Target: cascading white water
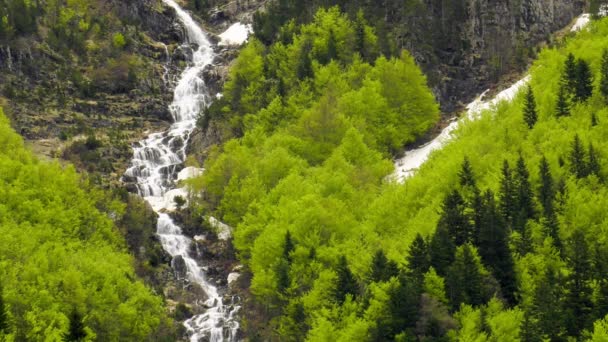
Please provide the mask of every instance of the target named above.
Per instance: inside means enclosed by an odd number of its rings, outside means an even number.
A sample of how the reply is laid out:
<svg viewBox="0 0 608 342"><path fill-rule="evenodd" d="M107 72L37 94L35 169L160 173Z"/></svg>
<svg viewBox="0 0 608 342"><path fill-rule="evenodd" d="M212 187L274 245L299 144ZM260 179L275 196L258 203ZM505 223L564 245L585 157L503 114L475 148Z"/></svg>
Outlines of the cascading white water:
<svg viewBox="0 0 608 342"><path fill-rule="evenodd" d="M189 66L183 71L174 91L174 98L170 108L174 121L169 130L165 132L152 134L134 147L134 156L130 167L125 173L125 178L135 180L138 193L147 200L159 214L157 233L164 248L174 259L181 258L185 264L189 281L198 284L209 297L203 305L208 308L205 313L191 318L184 323L190 334L190 340L194 342L206 337L211 342L226 341L235 341L239 326L236 315L240 307L234 303L225 305L216 287L207 280L204 271L188 253L192 242L164 211L173 209L174 195L183 195L183 190L175 188L175 179L186 157L186 147L196 123L196 119L203 108L209 104L210 98L206 90L205 82L200 76L204 68L212 63L214 56L213 48L205 34L188 13L172 0L162 0L165 4L173 8L186 31L186 41L183 47L192 49L192 59Z"/></svg>
<svg viewBox="0 0 608 342"><path fill-rule="evenodd" d="M492 108L502 101L511 101L523 87L527 85L530 79L529 74L507 89L501 92L492 99L486 101L484 98L488 90L483 93L474 101L468 105L466 114L459 120L454 121L444 128L440 134L431 141L420 147L406 151L403 157L394 161L395 172L389 177L398 182L403 182L415 173L422 164L428 159L432 152L441 148L453 138L452 134L464 120L476 120L483 112ZM571 32L579 31L587 27L591 19L591 15L585 13L578 17L571 28ZM603 16L608 15L608 5L601 5L598 15Z"/></svg>

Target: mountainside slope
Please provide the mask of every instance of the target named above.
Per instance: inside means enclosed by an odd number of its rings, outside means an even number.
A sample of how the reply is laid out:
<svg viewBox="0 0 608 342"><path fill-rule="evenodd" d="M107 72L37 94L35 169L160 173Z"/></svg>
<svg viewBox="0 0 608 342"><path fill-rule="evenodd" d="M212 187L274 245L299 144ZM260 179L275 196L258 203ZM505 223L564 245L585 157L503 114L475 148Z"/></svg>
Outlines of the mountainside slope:
<svg viewBox="0 0 608 342"><path fill-rule="evenodd" d="M385 103L416 92L395 80L406 73L387 68L382 57L368 66L360 59L360 47L376 47L373 32L364 26L360 37L347 30L355 26L334 10L317 12L311 25L284 28L290 39L267 47L254 40L244 49L231 72L223 97L207 112L244 136L211 151L204 176L192 183L201 190L201 207L235 227L235 246L251 278L251 298L246 307L246 331L251 338L322 341L443 339L448 340L561 340L569 338L592 339L605 335L607 273L603 264L608 251L604 229L605 129L608 92L608 57L606 35L608 20L600 21L575 37L565 37L558 48L544 49L534 65L529 90L485 113L480 121L462 125L457 132L457 139L435 155L404 186L387 180L386 157L391 146L384 139L394 125L373 125L392 121ZM417 122L423 111L402 112L397 121ZM428 108L407 100L411 108ZM405 85L419 84L411 79Z"/></svg>
<svg viewBox="0 0 608 342"><path fill-rule="evenodd" d="M0 225L0 339L11 341L30 341L74 339L114 341L119 340L171 340L175 338L174 328L165 311L163 300L136 278L133 259L127 254L126 247L112 220L121 217L125 211L125 206L108 198L77 175L72 167L63 168L56 163L41 162L24 148L22 140L11 128L0 110Z"/></svg>
<svg viewBox="0 0 608 342"><path fill-rule="evenodd" d="M174 54L182 29L174 24L173 14L156 0L120 1L60 1L34 2L18 0L0 4L0 17L6 18L0 33L0 81L2 85L0 103L4 106L14 128L28 140L35 142L34 147L44 155L62 157L73 162L81 169L112 179L110 175L126 167L124 158L131 155L129 142L139 137L144 129L163 126L171 119L167 106L170 99L170 76L179 65L179 53ZM176 62L167 64L172 55Z"/></svg>
<svg viewBox="0 0 608 342"><path fill-rule="evenodd" d="M309 22L318 7L337 5L355 19L359 10L376 30L379 40L380 52L387 54L398 53L402 49L406 49L412 53L429 78L430 83L444 110L450 112L461 109L461 105L472 100L473 96L497 81L499 77L508 72L525 69L529 58L534 56L536 44L548 40L552 33L564 27L574 18L581 14L586 4L585 0L533 0L513 1L487 0L411 0L353 1L282 0L270 2L265 13L255 17L256 36L264 42L271 42L279 38L280 27L293 18L298 23Z"/></svg>

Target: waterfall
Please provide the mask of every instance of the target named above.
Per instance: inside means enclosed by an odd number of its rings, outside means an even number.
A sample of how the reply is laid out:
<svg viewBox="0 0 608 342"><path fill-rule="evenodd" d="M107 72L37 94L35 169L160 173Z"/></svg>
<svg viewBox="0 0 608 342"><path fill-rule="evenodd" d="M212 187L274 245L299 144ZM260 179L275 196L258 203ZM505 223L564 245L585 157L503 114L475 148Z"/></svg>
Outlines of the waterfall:
<svg viewBox="0 0 608 342"><path fill-rule="evenodd" d="M240 307L234 303L225 304L216 287L207 280L205 272L189 254L191 241L164 211L173 209L173 196L183 194L183 189L175 189L175 181L186 157L186 149L198 115L208 105L211 98L208 93L204 80L200 76L205 67L211 64L214 58L213 47L203 31L186 11L173 0L162 0L166 5L174 9L185 30L186 40L183 47L192 50L192 58L188 66L182 73L175 88L173 101L169 108L175 123L166 131L161 133L154 133L135 145L132 162L124 177L135 180L138 194L148 201L159 215L157 226L157 232L163 247L174 259L182 258L186 266L188 280L199 285L209 297L204 304L207 309L205 313L195 316L184 322L192 342L204 339L214 342L221 341L235 341L239 326L236 315Z"/></svg>

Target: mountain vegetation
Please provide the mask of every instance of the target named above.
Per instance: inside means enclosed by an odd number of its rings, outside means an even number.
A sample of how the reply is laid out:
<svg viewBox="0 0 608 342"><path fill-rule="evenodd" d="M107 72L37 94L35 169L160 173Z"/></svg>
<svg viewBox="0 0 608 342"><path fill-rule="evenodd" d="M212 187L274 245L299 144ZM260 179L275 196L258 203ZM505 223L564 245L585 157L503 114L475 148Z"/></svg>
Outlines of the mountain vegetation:
<svg viewBox="0 0 608 342"><path fill-rule="evenodd" d="M275 0L253 16L254 33L231 66L221 94L197 119L198 132L217 130L224 141L205 154L203 175L185 181L193 193L175 197L177 212L172 214L187 236L210 229L210 215L233 227L232 242L198 240L191 250L212 246L201 254L215 256L230 269L232 246L243 266L237 284L243 285L242 336L253 341L606 341L608 337L608 244L606 208L608 196L608 21L597 17L587 30L563 38L538 53L528 85L511 101L501 103L459 126L452 140L401 185L392 178L394 157L405 148L423 142L440 123L439 97L453 111L460 94L477 89L506 71L525 67L529 58L536 55L531 46L584 5L584 1L554 1L550 11L535 12L537 2L511 2L498 10L463 0L303 1ZM110 1L92 0L0 0L0 104L7 109L0 116L0 341L173 341L186 336L174 320L184 320L205 309L166 300L163 295L194 298L201 290L188 285L184 257L175 276L154 232L157 215L143 199L113 186L132 151L128 142L139 138L141 130L160 127L171 118L166 108L167 76L189 59L176 45L183 35L159 0ZM52 141L52 155L68 162L44 161L33 155L15 129L26 138ZM209 10L223 3L217 0L189 0L183 5L204 18L221 15ZM501 36L500 31L511 24L526 28L526 33ZM536 22L528 17L554 11L552 23ZM469 71L475 85L459 83ZM593 0L590 7L595 15L603 2ZM500 10L517 13L503 21Z"/></svg>
<svg viewBox="0 0 608 342"><path fill-rule="evenodd" d="M277 42L266 45L254 39L245 47L231 72L222 100L215 103L206 114L224 121L224 129L237 137L216 150L206 162L206 173L192 184L202 192L202 205L236 228L234 242L242 262L252 274L250 292L255 296L246 313L251 337L317 341L326 340L519 340L526 341L582 339L601 341L606 332L604 256L608 251L604 236L605 158L606 98L602 89L607 75L607 21L599 21L575 37L568 37L557 47L543 50L532 68L530 85L510 103L504 103L460 127L453 142L433 155L414 176L401 185L390 180L390 153L419 136L434 123L437 108L430 96L418 95L394 102L409 94L429 94L424 79L405 53L399 58L382 58L375 32L361 16L355 23L335 9L318 11L311 24L286 23L278 32Z"/></svg>
<svg viewBox="0 0 608 342"><path fill-rule="evenodd" d="M131 153L129 141L141 128L169 115L163 95L169 95L162 78L164 70L161 64L166 62L167 54L163 45L157 42L164 34L156 25L170 26L170 16L164 16L161 1L141 1L126 2L87 0L1 0L0 5L0 102L15 129L28 140L43 141L40 151L51 157L60 157L73 163L81 170L89 171L92 180L105 186L117 179L111 175L119 171ZM95 140L96 144L85 144L87 139ZM163 40L172 44L172 38Z"/></svg>
<svg viewBox="0 0 608 342"><path fill-rule="evenodd" d="M134 259L128 254L124 240L112 221L125 215L125 205L96 189L74 171L73 167L39 161L25 148L22 140L9 126L7 119L0 112L0 228L0 339L8 341L65 340L69 341L118 340L171 340L174 328L165 310L162 299L138 279L134 271Z"/></svg>

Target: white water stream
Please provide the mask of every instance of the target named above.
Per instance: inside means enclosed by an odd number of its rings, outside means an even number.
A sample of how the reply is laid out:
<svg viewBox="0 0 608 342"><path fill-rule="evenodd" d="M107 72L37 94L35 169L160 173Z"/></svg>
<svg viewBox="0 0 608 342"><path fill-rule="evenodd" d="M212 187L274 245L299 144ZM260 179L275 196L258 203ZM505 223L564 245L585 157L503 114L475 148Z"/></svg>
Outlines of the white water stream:
<svg viewBox="0 0 608 342"><path fill-rule="evenodd" d="M484 111L493 109L499 103L503 101L511 101L523 87L527 85L530 79L529 74L507 89L501 92L493 98L489 100L484 99L488 91L484 92L474 101L467 106L467 111L460 119L453 121L446 127L442 130L440 134L431 141L418 148L406 151L404 156L394 161L395 171L389 178L399 182L403 182L415 173L419 168L429 157L432 152L441 148L453 138L453 132L465 121L477 120ZM579 31L585 28L590 22L590 14L583 14L576 19L571 29L571 32ZM605 15L608 11L608 6L604 6L600 11L600 15Z"/></svg>
<svg viewBox="0 0 608 342"><path fill-rule="evenodd" d="M214 56L213 47L203 31L186 11L181 8L174 0L162 0L166 5L173 8L185 29L186 37L183 48L192 50L192 59L181 75L174 91L174 98L170 108L174 121L168 131L151 135L134 146L134 156L130 168L125 172L125 177L136 181L138 193L148 201L159 215L157 226L157 233L164 248L173 258L173 264L180 259L184 261L189 281L199 285L209 297L202 305L208 308L204 314L195 316L183 323L188 331L192 342L204 339L212 342L227 341L235 341L239 326L236 314L241 307L233 303L225 304L216 287L208 281L203 269L189 254L191 239L183 235L180 227L175 224L166 212L175 209L174 197L180 195L185 197L186 193L184 189L176 189L175 181L186 157L186 149L190 136L195 126L197 117L203 108L208 105L211 98L208 93L204 80L200 76L205 67L213 62Z"/></svg>

